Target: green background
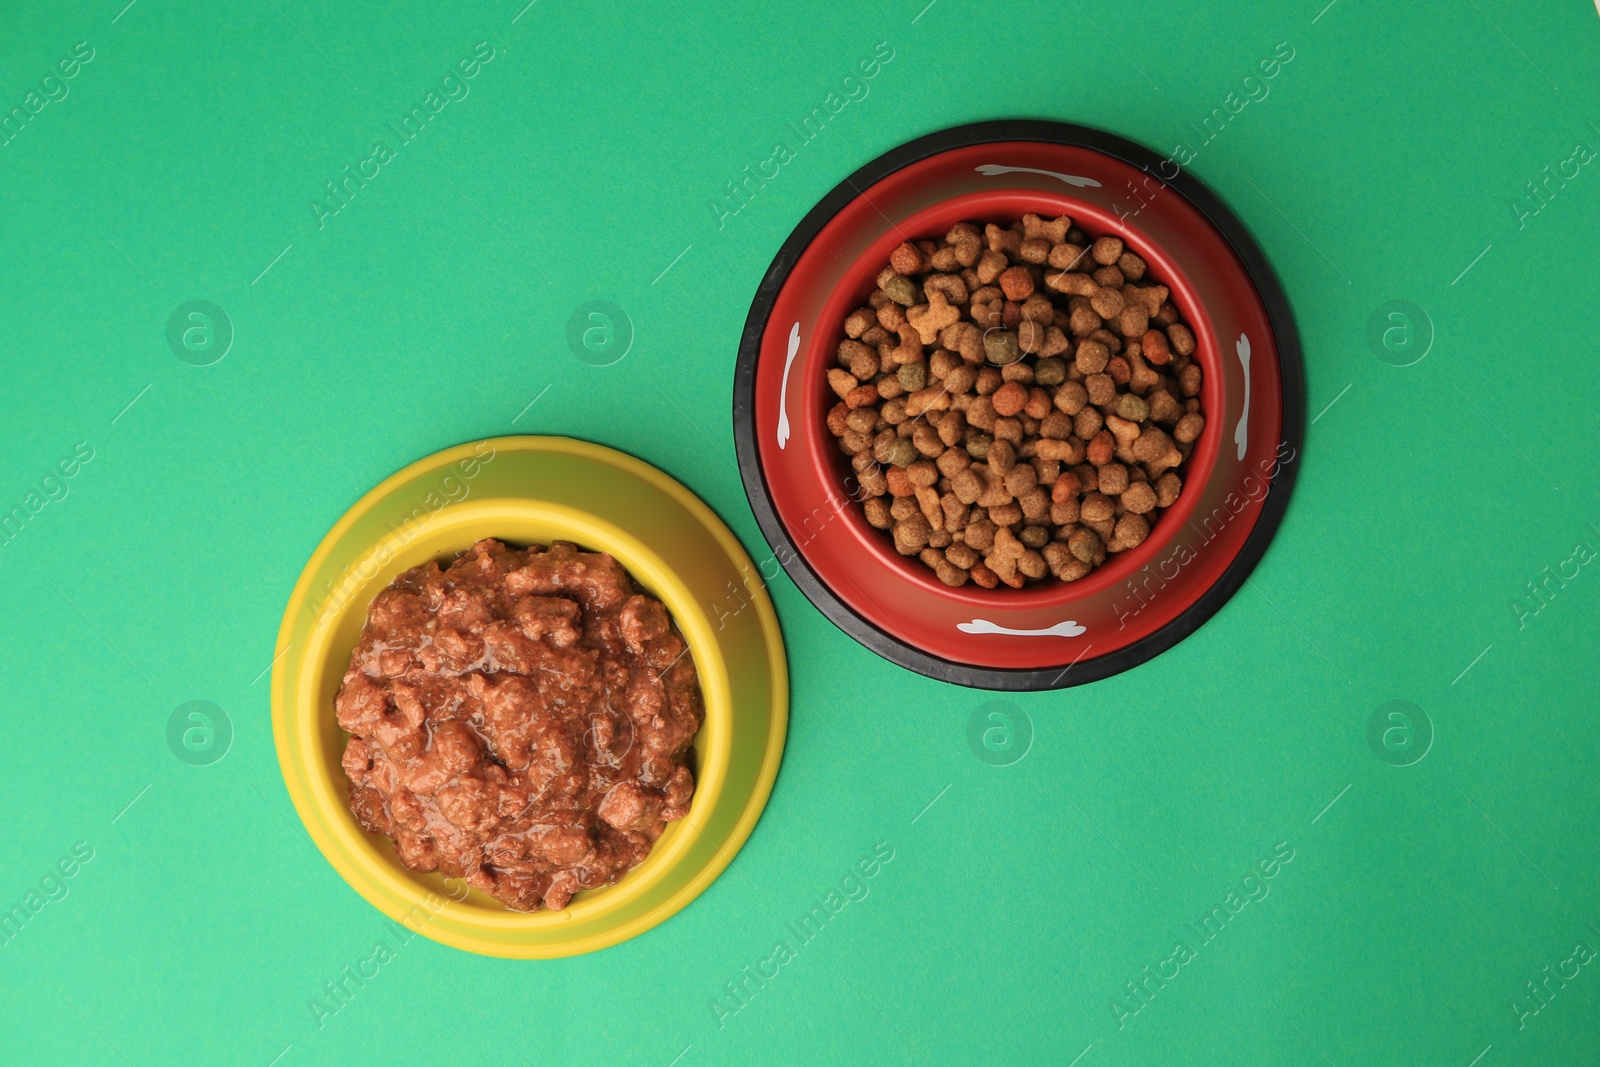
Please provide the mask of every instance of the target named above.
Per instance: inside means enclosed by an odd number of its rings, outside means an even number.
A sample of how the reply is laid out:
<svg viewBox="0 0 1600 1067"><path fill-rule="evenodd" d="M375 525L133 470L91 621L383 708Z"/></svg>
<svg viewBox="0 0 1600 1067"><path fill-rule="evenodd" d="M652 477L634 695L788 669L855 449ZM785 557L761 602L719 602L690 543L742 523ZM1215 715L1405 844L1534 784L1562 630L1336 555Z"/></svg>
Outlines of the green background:
<svg viewBox="0 0 1600 1067"><path fill-rule="evenodd" d="M80 40L95 57L0 150L3 511L20 506L79 441L94 455L1 549L6 772L0 776L0 908L20 904L80 841L94 854L0 951L0 1061L9 1064L639 1063L900 1063L1577 1064L1600 1060L1600 966L1592 962L1539 1006L1525 986L1600 937L1596 655L1600 573L1574 547L1600 548L1595 439L1600 159L1518 211L1511 205L1583 144L1600 149L1600 20L1590 0L1258 3L1211 6L896 0L853 5L495 3L465 6L98 2L7 11L0 35L0 113L24 103ZM1098 125L1160 149L1197 148L1190 168L1241 215L1281 275L1304 339L1310 425L1293 505L1252 581L1198 633L1152 663L1086 688L1005 698L1010 751L969 747L968 723L995 695L937 684L884 663L837 631L782 577L772 587L794 673L790 744L768 811L729 872L663 927L596 955L541 963L477 958L416 938L319 1029L308 1002L397 929L341 882L299 830L273 755L265 677L284 600L315 543L361 492L404 464L451 443L509 432L568 433L636 453L687 483L765 557L733 460L729 397L737 340L758 279L802 213L847 173L898 143L952 124L1001 117L1049 117ZM711 1004L881 841L895 857L793 962L720 1026ZM310 205L485 40L495 59L323 227ZM894 59L738 213L719 222L710 204L882 43ZM224 308L236 336L220 362L194 367L168 349L167 317L193 298ZM567 346L568 316L590 299L621 305L635 336L620 362L593 367ZM168 749L167 719L191 699L219 705L234 731L224 759L196 767ZM1422 708L1435 736L1422 761L1394 767L1368 745L1368 720L1391 699ZM1427 358L1399 368L1368 344L1368 318L1390 300L1411 300L1432 324ZM1294 856L1208 945L1193 930L1282 841ZM1193 131L1283 41L1295 56L1207 145ZM1124 990L1183 940L1197 955L1143 1005Z"/></svg>

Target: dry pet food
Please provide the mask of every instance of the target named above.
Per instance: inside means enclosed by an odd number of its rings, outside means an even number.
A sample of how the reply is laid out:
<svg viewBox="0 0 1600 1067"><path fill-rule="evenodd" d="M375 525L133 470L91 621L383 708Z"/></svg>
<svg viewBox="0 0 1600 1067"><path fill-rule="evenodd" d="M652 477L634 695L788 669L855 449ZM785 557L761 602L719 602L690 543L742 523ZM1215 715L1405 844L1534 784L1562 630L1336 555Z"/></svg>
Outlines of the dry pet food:
<svg viewBox="0 0 1600 1067"><path fill-rule="evenodd" d="M687 815L696 784L686 756L704 715L693 657L662 603L638 591L629 575L611 555L585 552L564 541L518 551L485 539L442 569L434 563L407 570L377 596L335 702L338 724L351 735L343 756L351 809L366 830L394 838L396 856L409 868L459 878L517 910L564 909L574 892L611 884L646 858L667 823Z"/></svg>
<svg viewBox="0 0 1600 1067"><path fill-rule="evenodd" d="M1049 220L1030 214L1012 225L956 223L941 240L907 241L894 250L865 306L849 314L828 383L837 397L826 422L855 471L866 520L885 532L901 555L915 556L949 586L1020 587L1035 580L1079 580L1113 554L1141 545L1161 513L1181 497L1185 463L1205 425L1194 333L1181 319L1167 288L1147 276L1147 263L1115 236L1092 238L1065 217Z"/></svg>

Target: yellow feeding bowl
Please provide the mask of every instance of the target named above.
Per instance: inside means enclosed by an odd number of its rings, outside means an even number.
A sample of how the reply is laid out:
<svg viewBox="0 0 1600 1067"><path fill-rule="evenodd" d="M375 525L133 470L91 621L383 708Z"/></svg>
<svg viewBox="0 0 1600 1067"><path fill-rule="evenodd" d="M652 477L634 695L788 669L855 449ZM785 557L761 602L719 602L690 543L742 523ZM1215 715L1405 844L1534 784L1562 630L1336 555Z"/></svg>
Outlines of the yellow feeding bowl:
<svg viewBox="0 0 1600 1067"><path fill-rule="evenodd" d="M343 878L381 912L436 941L471 952L511 958L552 958L598 950L639 934L681 910L723 870L747 838L765 805L781 760L787 721L787 672L778 624L759 574L732 534L707 506L671 477L625 454L572 439L522 436L458 445L409 465L369 492L339 520L313 553L290 598L278 636L271 702L275 743L288 792L313 841ZM403 571L431 560L443 562L490 536L517 547L560 539L614 555L644 590L666 604L690 647L704 694L705 718L690 757L698 782L689 815L665 829L647 860L610 887L582 892L561 912L519 913L457 880L410 871L398 861L388 838L364 832L347 807L347 779L339 763L348 737L335 722L334 699L374 597Z"/></svg>

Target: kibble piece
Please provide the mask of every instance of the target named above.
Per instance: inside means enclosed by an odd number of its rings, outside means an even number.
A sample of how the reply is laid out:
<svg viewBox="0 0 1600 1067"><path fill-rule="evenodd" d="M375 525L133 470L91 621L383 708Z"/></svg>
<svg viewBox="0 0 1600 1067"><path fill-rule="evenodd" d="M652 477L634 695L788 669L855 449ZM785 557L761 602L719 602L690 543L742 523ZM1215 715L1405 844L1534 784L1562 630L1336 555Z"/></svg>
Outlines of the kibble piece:
<svg viewBox="0 0 1600 1067"><path fill-rule="evenodd" d="M911 436L914 446L922 456L932 459L942 454L945 446L936 429L925 421L913 428ZM938 412L930 412L930 418L938 414Z"/></svg>
<svg viewBox="0 0 1600 1067"><path fill-rule="evenodd" d="M891 277L881 284L881 289L896 303L904 307L908 307L918 302L917 287L914 282L904 277L896 275Z"/></svg>
<svg viewBox="0 0 1600 1067"><path fill-rule="evenodd" d="M935 426L937 440L944 446L935 458L961 442L964 438L967 430L967 423L964 413L955 411L934 414L940 416Z"/></svg>
<svg viewBox="0 0 1600 1067"><path fill-rule="evenodd" d="M1124 247L1123 241L1115 237L1107 236L1099 238L1094 242L1092 250L1092 257L1096 263L1105 266L1115 264L1123 253Z"/></svg>
<svg viewBox="0 0 1600 1067"><path fill-rule="evenodd" d="M1089 402L1095 405L1110 405L1116 397L1116 383L1110 375L1105 373L1096 373L1086 377L1084 384Z"/></svg>
<svg viewBox="0 0 1600 1067"><path fill-rule="evenodd" d="M1006 441L1015 448L1020 447L1023 431L1021 420L1014 417L1000 417L996 419L993 435L997 441Z"/></svg>
<svg viewBox="0 0 1600 1067"><path fill-rule="evenodd" d="M1120 464L1113 462L1104 464L1099 468L1098 483L1100 491L1113 496L1122 494L1129 486L1129 476L1127 468Z"/></svg>
<svg viewBox="0 0 1600 1067"><path fill-rule="evenodd" d="M1167 364L1171 358L1171 352L1167 337L1156 329L1148 329L1141 337L1141 350L1144 358L1153 365L1160 366Z"/></svg>
<svg viewBox="0 0 1600 1067"><path fill-rule="evenodd" d="M1142 357L1140 345L1136 342L1129 344L1127 358L1132 368L1131 385L1135 392L1149 400L1148 394L1165 380L1163 376L1152 368Z"/></svg>
<svg viewBox="0 0 1600 1067"><path fill-rule="evenodd" d="M1136 547L1144 541L1149 533L1149 525L1143 514L1129 511L1118 518L1111 538L1106 547L1107 551L1114 553Z"/></svg>
<svg viewBox="0 0 1600 1067"><path fill-rule="evenodd" d="M1110 352L1104 344L1094 340L1084 340L1078 344L1075 356L1075 367L1081 374L1091 375L1103 372L1110 357Z"/></svg>
<svg viewBox="0 0 1600 1067"><path fill-rule="evenodd" d="M1107 415L1106 420L1106 428L1116 440L1116 450L1129 449L1141 434L1141 426L1137 423L1131 422L1116 415Z"/></svg>
<svg viewBox="0 0 1600 1067"><path fill-rule="evenodd" d="M1004 417L1014 416L1023 409L1028 397L1027 390L1015 382L1008 382L1000 387L991 398L994 409L997 414Z"/></svg>
<svg viewBox="0 0 1600 1067"><path fill-rule="evenodd" d="M1151 421L1173 424L1184 412L1183 407L1166 388L1158 388L1147 395Z"/></svg>
<svg viewBox="0 0 1600 1067"><path fill-rule="evenodd" d="M1020 266L1012 266L1001 272L997 280L1007 300L1021 302L1033 294L1034 284L1032 275L1027 268Z"/></svg>
<svg viewBox="0 0 1600 1067"><path fill-rule="evenodd" d="M1025 415L1036 422L1049 416L1053 409L1051 393L1040 387L1035 387L1028 390L1026 402L1023 409ZM1036 429L1029 433L1037 433Z"/></svg>
<svg viewBox="0 0 1600 1067"><path fill-rule="evenodd" d="M931 345L935 343L943 330L959 321L961 311L949 302L944 292L934 290L928 294L928 304L910 307L906 313L907 322L915 329L922 344Z"/></svg>
<svg viewBox="0 0 1600 1067"><path fill-rule="evenodd" d="M1082 489L1082 484L1077 475L1070 471L1063 471L1056 480L1052 488L1052 503L1057 504L1063 504L1077 499Z"/></svg>
<svg viewBox="0 0 1600 1067"><path fill-rule="evenodd" d="M1007 530L1021 522L1024 516L1022 508L1015 502L993 506L988 509L990 518L996 525L998 529Z"/></svg>
<svg viewBox="0 0 1600 1067"><path fill-rule="evenodd" d="M1042 487L1037 486L1023 494L1017 500L1018 506L1022 508L1024 520L1031 524L1047 523L1052 505L1049 493Z"/></svg>
<svg viewBox="0 0 1600 1067"><path fill-rule="evenodd" d="M928 369L925 364L914 363L900 366L896 374L898 385L907 392L917 392L927 387L927 373Z"/></svg>
<svg viewBox="0 0 1600 1067"><path fill-rule="evenodd" d="M1148 314L1143 308L1130 304L1125 304L1124 308L1117 320L1117 329L1123 336L1131 339L1140 338L1148 331Z"/></svg>
<svg viewBox="0 0 1600 1067"><path fill-rule="evenodd" d="M968 570L981 560L981 556L977 550L964 542L957 542L945 549L945 558L954 565Z"/></svg>
<svg viewBox="0 0 1600 1067"><path fill-rule="evenodd" d="M1077 559L1065 550L1065 546L1057 542L1047 546L1043 553L1054 575L1060 580L1067 582L1078 580L1092 571L1092 564ZM1053 554L1051 549L1060 549Z"/></svg>
<svg viewBox="0 0 1600 1067"><path fill-rule="evenodd" d="M1020 251L1022 236L1019 232L991 223L984 227L984 236L988 246L991 251L1003 253L1014 258Z"/></svg>
<svg viewBox="0 0 1600 1067"><path fill-rule="evenodd" d="M1063 242L1052 246L1047 256L1046 264L1059 271L1070 271L1078 268L1083 260L1086 250L1079 245Z"/></svg>
<svg viewBox="0 0 1600 1067"><path fill-rule="evenodd" d="M974 391L979 371L973 365L964 362L961 366L955 367L944 376L945 387L949 392L957 396Z"/></svg>
<svg viewBox="0 0 1600 1067"><path fill-rule="evenodd" d="M1073 427L1071 417L1060 411L1053 411L1046 415L1040 422L1040 428L1039 432L1042 438L1053 440L1064 440L1072 434Z"/></svg>
<svg viewBox="0 0 1600 1067"><path fill-rule="evenodd" d="M1066 543L1069 552L1076 558L1085 563L1091 563L1101 544L1099 537L1092 530L1080 528L1070 535Z"/></svg>
<svg viewBox="0 0 1600 1067"><path fill-rule="evenodd" d="M1096 314L1103 319L1109 319L1119 315L1125 305L1121 292L1117 289L1108 287L1097 289L1095 294L1090 299L1090 305Z"/></svg>
<svg viewBox="0 0 1600 1067"><path fill-rule="evenodd" d="M1028 362L1024 361L998 368L1003 382L1015 382L1025 385L1031 384L1033 380L1033 368Z"/></svg>
<svg viewBox="0 0 1600 1067"><path fill-rule="evenodd" d="M858 339L877 321L873 309L863 308L850 313L845 322L845 332L849 338Z"/></svg>
<svg viewBox="0 0 1600 1067"><path fill-rule="evenodd" d="M959 500L953 492L943 491L939 499L940 506L942 511L944 528L953 532L963 530L970 516L970 508Z"/></svg>
<svg viewBox="0 0 1600 1067"><path fill-rule="evenodd" d="M976 265L976 273L981 284L986 286L995 282L1004 271L1009 267L1009 262L1003 252L985 250L981 254Z"/></svg>
<svg viewBox="0 0 1600 1067"><path fill-rule="evenodd" d="M1129 385L1131 380L1131 366L1124 356L1114 356L1108 361L1106 373L1110 375L1114 383L1119 387Z"/></svg>
<svg viewBox="0 0 1600 1067"><path fill-rule="evenodd" d="M965 533L965 543L982 552L987 552L992 546L997 526L985 515L970 519Z"/></svg>
<svg viewBox="0 0 1600 1067"><path fill-rule="evenodd" d="M1022 354L1017 336L1010 331L999 329L991 329L985 335L983 341L986 357L994 366L1002 366L1016 362Z"/></svg>
<svg viewBox="0 0 1600 1067"><path fill-rule="evenodd" d="M1141 422L1149 416L1149 407L1144 399L1131 393L1126 393L1117 397L1115 408L1117 413L1121 418L1133 422Z"/></svg>
<svg viewBox="0 0 1600 1067"><path fill-rule="evenodd" d="M1017 335L1019 348L1025 353L1030 355L1039 353L1045 345L1047 334L1047 327L1038 322L1024 317L1017 325ZM1031 375L1033 369L1024 363L1012 364L1019 369L1027 369Z"/></svg>
<svg viewBox="0 0 1600 1067"><path fill-rule="evenodd" d="M1141 515L1151 510L1156 506L1157 500L1155 491L1146 483L1141 482L1129 486L1121 495L1121 501L1126 511Z"/></svg>
<svg viewBox="0 0 1600 1067"><path fill-rule="evenodd" d="M1180 443L1191 443L1197 440L1203 429L1205 422L1204 417L1197 413L1188 413L1179 418L1172 432L1173 439Z"/></svg>
<svg viewBox="0 0 1600 1067"><path fill-rule="evenodd" d="M1134 441L1130 451L1137 461L1144 463L1150 476L1155 477L1164 471L1181 463L1183 455L1171 438L1163 431L1156 427L1149 427Z"/></svg>
<svg viewBox="0 0 1600 1067"><path fill-rule="evenodd" d="M1086 452L1089 463L1097 467L1102 467L1110 462L1115 450L1116 444L1112 434L1105 428L1096 433L1088 443Z"/></svg>
<svg viewBox="0 0 1600 1067"><path fill-rule="evenodd" d="M951 478L952 491L961 503L968 505L974 504L982 494L987 485L977 473L969 468Z"/></svg>
<svg viewBox="0 0 1600 1067"><path fill-rule="evenodd" d="M1102 325L1102 319L1086 301L1082 306L1073 308L1069 315L1068 327L1073 337L1082 338L1093 335Z"/></svg>
<svg viewBox="0 0 1600 1067"><path fill-rule="evenodd" d="M914 555L927 545L933 529L924 516L916 514L895 524L894 533L896 548L904 555Z"/></svg>
<svg viewBox="0 0 1600 1067"><path fill-rule="evenodd" d="M868 523L877 529L887 529L892 525L893 521L890 511L890 503L879 496L864 500L864 510Z"/></svg>
<svg viewBox="0 0 1600 1067"><path fill-rule="evenodd" d="M1188 356L1193 353L1195 346L1194 336L1187 326L1180 323L1174 323L1167 327L1167 335L1171 343L1172 352L1181 356Z"/></svg>
<svg viewBox="0 0 1600 1067"><path fill-rule="evenodd" d="M912 244L903 242L891 253L890 264L895 272L904 276L914 275L925 269L926 261L920 250Z"/></svg>
<svg viewBox="0 0 1600 1067"><path fill-rule="evenodd" d="M991 589L996 588L1000 583L997 575L981 562L969 569L969 576L974 583L984 588Z"/></svg>
<svg viewBox="0 0 1600 1067"><path fill-rule="evenodd" d="M1056 391L1054 403L1057 408L1069 416L1076 415L1088 401L1088 394L1085 386L1080 381L1069 381L1063 383Z"/></svg>
<svg viewBox="0 0 1600 1067"><path fill-rule="evenodd" d="M848 411L844 420L847 427L860 433L869 433L875 429L878 417L876 411L870 409L856 408Z"/></svg>
<svg viewBox="0 0 1600 1067"><path fill-rule="evenodd" d="M1111 519L1115 513L1115 508L1111 500L1096 489L1084 497L1080 506L1080 512L1085 522L1089 523L1105 521Z"/></svg>
<svg viewBox="0 0 1600 1067"><path fill-rule="evenodd" d="M1101 520L1084 520L1084 524L1094 531L1103 543L1110 540L1114 533L1115 521L1114 516ZM1101 550L1097 553L1094 561L1096 565L1103 560L1105 554L1103 544Z"/></svg>
<svg viewBox="0 0 1600 1067"><path fill-rule="evenodd" d="M1013 497L1020 497L1034 489L1037 484L1037 473L1030 464L1016 464L1006 471L1003 477L1005 488Z"/></svg>
<svg viewBox="0 0 1600 1067"><path fill-rule="evenodd" d="M1066 377L1066 365L1064 361L1053 356L1039 359L1035 367L1035 383L1042 387L1053 387L1058 386L1064 382Z"/></svg>
<svg viewBox="0 0 1600 1067"><path fill-rule="evenodd" d="M1121 289L1126 280L1119 269L1114 265L1101 267L1092 272L1091 276L1098 286Z"/></svg>
<svg viewBox="0 0 1600 1067"><path fill-rule="evenodd" d="M891 464L897 468L904 468L915 462L919 454L913 442L906 438L897 438L882 450L879 457L881 462Z"/></svg>
<svg viewBox="0 0 1600 1067"><path fill-rule="evenodd" d="M1074 435L1086 443L1091 439L1103 428L1104 420L1097 408L1092 406L1085 406L1075 415L1074 428Z"/></svg>
<svg viewBox="0 0 1600 1067"><path fill-rule="evenodd" d="M826 418L826 424L829 430L836 436L841 436L850 428L847 419L851 409L841 401L831 408Z"/></svg>

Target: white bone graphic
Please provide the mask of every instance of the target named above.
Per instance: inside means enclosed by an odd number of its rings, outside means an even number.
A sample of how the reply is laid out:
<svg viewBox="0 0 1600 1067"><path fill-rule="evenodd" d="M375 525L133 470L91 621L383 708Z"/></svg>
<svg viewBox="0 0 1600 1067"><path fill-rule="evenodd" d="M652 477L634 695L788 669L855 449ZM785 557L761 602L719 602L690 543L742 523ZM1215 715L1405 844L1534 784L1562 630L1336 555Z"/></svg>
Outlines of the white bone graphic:
<svg viewBox="0 0 1600 1067"><path fill-rule="evenodd" d="M1236 351L1242 365L1244 376L1244 403L1234 436L1237 447L1237 459L1243 460L1247 447L1248 430L1247 426L1250 402L1250 365L1251 345L1246 335L1242 334L1236 344Z"/></svg>
<svg viewBox="0 0 1600 1067"><path fill-rule="evenodd" d="M792 327L788 340L787 354L780 389L780 411L776 435L779 448L784 449L791 435L790 424L786 409L787 388L790 371L797 354L800 342L799 325L797 321Z"/></svg>
<svg viewBox="0 0 1600 1067"><path fill-rule="evenodd" d="M1076 637L1085 633L1087 629L1074 621L1068 620L1043 629L1014 629L981 619L975 619L970 622L958 623L957 629L968 634L991 635Z"/></svg>
<svg viewBox="0 0 1600 1067"><path fill-rule="evenodd" d="M985 164L975 168L978 172L988 176L995 176L1008 173L1027 173L1038 174L1055 178L1075 187L1101 187L1101 183L1092 179L1036 168L1007 166L991 164Z"/></svg>

